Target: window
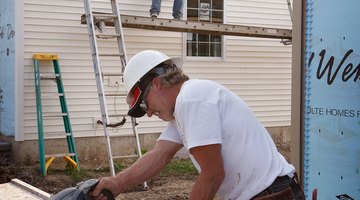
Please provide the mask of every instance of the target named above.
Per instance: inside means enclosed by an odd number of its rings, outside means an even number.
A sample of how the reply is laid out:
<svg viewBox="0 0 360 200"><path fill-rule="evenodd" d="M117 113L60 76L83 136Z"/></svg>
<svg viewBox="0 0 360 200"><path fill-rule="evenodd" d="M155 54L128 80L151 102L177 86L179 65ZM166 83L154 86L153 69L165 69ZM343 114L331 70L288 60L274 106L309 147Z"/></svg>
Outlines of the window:
<svg viewBox="0 0 360 200"><path fill-rule="evenodd" d="M187 33L187 43L186 47L187 51L187 56L202 57L222 57L222 36L220 35L201 34L193 33ZM223 23L223 0L188 0L187 15L187 21L209 22L218 23Z"/></svg>

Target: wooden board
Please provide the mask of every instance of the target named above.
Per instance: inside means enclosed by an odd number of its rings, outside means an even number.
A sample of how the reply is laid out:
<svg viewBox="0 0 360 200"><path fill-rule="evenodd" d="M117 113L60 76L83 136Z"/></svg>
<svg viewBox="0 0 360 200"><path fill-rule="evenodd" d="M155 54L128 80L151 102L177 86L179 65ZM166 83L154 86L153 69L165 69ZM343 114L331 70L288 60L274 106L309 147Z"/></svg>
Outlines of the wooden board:
<svg viewBox="0 0 360 200"><path fill-rule="evenodd" d="M18 179L13 179L8 183L0 184L0 200L14 199L18 200L27 199L50 199L51 195L41 190L22 181Z"/></svg>

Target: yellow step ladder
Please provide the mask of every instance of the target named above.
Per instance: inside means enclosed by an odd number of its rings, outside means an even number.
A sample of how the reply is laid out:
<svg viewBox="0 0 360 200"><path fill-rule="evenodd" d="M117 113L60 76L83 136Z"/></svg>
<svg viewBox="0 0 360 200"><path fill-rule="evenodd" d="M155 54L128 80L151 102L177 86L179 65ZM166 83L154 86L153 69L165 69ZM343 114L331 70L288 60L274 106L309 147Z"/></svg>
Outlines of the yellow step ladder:
<svg viewBox="0 0 360 200"><path fill-rule="evenodd" d="M63 84L61 76L60 67L57 54L33 54L34 66L35 81L36 103L38 131L39 154L41 173L45 176L49 167L56 157L61 157L75 170L79 171L80 169L78 158L75 146L75 143L72 132L69 114L67 106ZM62 118L64 124L65 132L68 148L68 153L53 154L45 155L45 145L44 126L43 124L44 118L47 119ZM57 86L57 95L59 99L61 108L61 112L57 113L44 113L42 107L42 96L49 96L47 95L41 94L41 80L47 80L54 81ZM47 62L52 61L53 63L54 73L41 73L40 68L40 62Z"/></svg>

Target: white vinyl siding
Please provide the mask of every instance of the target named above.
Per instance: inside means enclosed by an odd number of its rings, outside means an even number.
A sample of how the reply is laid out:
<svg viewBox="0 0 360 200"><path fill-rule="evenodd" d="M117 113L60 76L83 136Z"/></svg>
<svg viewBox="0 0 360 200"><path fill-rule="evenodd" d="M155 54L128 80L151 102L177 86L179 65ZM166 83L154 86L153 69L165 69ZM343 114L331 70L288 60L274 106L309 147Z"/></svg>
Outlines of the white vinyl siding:
<svg viewBox="0 0 360 200"><path fill-rule="evenodd" d="M80 24L80 16L84 14L83 1L79 0L51 0L47 1L37 0L24 0L24 124L24 140L37 139L36 105L32 54L37 53L58 53L66 96L74 137L80 137L103 136L102 127L94 128L93 118L100 118L100 110L93 70L86 25ZM264 125L269 126L290 126L290 106L291 46L281 45L280 40L270 39L224 36L224 60L185 59L184 70L193 78L204 78L220 82L240 96L249 104ZM292 28L285 0L256 0L249 1L225 0L225 14L224 19L226 23L233 24L267 26L281 28ZM170 56L184 55L184 34L176 32L157 31L134 29L124 29L125 40L128 59L140 51L147 49L156 49L162 51ZM131 1L120 1L120 10L122 14L131 15L148 16L151 2L147 0ZM138 132L142 134L160 132L166 124L155 117L151 118L144 117L139 120ZM46 138L56 138L64 134L62 120L45 121ZM118 59L106 58L101 63L107 71L119 72L121 66ZM172 0L163 0L159 18L171 18ZM113 135L123 135L132 134L130 118L124 126L109 131ZM107 0L99 0L94 2L92 7L101 7L95 11L110 12L110 6ZM107 40L98 45L105 47L103 51L114 52L118 51L115 40ZM116 102L116 110L120 113L125 113L128 108L123 97L117 97ZM43 106L44 111L60 109L57 98L46 102ZM42 91L56 92L56 85L43 83ZM109 110L114 110L114 98L108 99ZM116 91L118 87L108 87L108 79L104 81L105 87ZM48 63L45 70L52 71L52 63ZM46 65L41 62L41 68Z"/></svg>
<svg viewBox="0 0 360 200"><path fill-rule="evenodd" d="M224 23L233 24L238 24L252 26L259 26L273 28L280 28L291 29L291 22L288 8L286 0L226 0L225 12L226 18L225 16L226 22Z"/></svg>
<svg viewBox="0 0 360 200"><path fill-rule="evenodd" d="M242 68L244 70L239 70L236 74L238 78L234 81L227 79L223 80L225 85L238 94L246 101L255 113L259 120L267 127L282 126L290 126L291 104L291 46L284 46L279 39L251 38L226 36L226 62L230 65L235 65L234 67ZM225 24L235 24L273 28L291 29L292 25L286 0L227 0ZM236 75L232 74L233 78Z"/></svg>

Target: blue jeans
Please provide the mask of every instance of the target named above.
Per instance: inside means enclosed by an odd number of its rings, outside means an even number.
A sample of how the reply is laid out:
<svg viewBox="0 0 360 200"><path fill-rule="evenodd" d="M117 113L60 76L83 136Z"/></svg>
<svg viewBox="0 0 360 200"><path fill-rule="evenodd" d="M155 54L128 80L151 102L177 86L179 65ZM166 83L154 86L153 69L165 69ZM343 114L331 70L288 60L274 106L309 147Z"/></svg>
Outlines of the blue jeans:
<svg viewBox="0 0 360 200"><path fill-rule="evenodd" d="M173 9L172 16L176 18L182 18L183 1L184 0L174 0L173 7ZM161 0L152 0L152 4L151 7L150 12L156 11L159 15L161 6Z"/></svg>

